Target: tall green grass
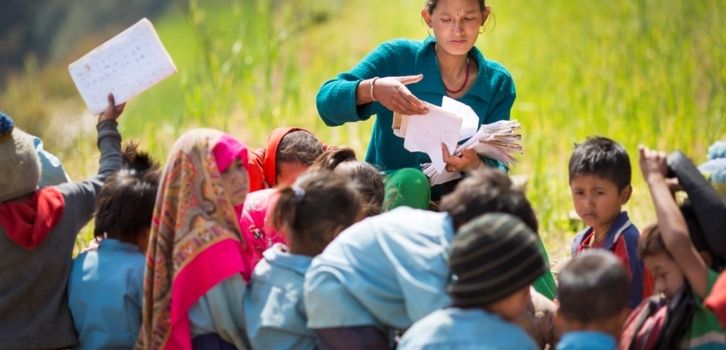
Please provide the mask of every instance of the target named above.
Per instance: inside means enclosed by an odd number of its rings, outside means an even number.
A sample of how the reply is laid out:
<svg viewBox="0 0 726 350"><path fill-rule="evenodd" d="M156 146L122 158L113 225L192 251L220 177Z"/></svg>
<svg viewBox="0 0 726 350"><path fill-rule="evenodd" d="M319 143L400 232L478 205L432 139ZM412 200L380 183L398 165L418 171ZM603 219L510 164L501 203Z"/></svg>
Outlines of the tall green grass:
<svg viewBox="0 0 726 350"><path fill-rule="evenodd" d="M623 144L631 155L635 192L626 208L636 224L643 226L654 218L647 191L638 171L637 144L669 150L681 149L699 162L704 160L707 146L715 140L726 138L726 22L726 2L715 0L623 0L595 1L537 0L490 0L495 17L477 43L487 57L502 62L514 75L518 96L511 115L523 123L525 154L511 172L529 177L528 195L538 213L545 241L555 255L564 255L573 234L580 226L573 218L567 178L567 164L573 145L591 135L608 136ZM273 127L288 125L307 127L327 143L352 146L363 157L373 121L349 124L336 128L325 127L317 115L314 97L322 82L349 68L382 41L398 37L421 39L428 35L419 15L423 0L220 1L205 2L192 0L155 22L158 32L178 66L179 73L130 102L120 125L125 138L137 138L162 161L177 136L192 127L214 127L230 131L252 146L262 146ZM52 67L30 67L27 72L11 82L0 97L0 103L19 111L40 109L72 136L65 143L66 136L36 128L61 157L75 179L93 173L96 165L91 116L73 117L83 109L64 68L73 57ZM53 82L39 85L28 79ZM17 113L20 126L24 125L22 113Z"/></svg>

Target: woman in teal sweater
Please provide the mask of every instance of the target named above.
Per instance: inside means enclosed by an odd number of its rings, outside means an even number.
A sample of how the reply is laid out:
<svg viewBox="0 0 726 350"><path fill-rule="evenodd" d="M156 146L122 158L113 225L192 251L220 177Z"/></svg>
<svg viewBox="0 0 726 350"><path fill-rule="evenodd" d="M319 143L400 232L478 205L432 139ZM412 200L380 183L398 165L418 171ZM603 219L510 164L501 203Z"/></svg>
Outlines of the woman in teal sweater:
<svg viewBox="0 0 726 350"><path fill-rule="evenodd" d="M454 98L472 107L479 117L481 125L508 119L515 96L515 88L510 73L499 63L486 59L474 45L491 11L483 0L427 0L421 15L434 34L423 41L415 41L399 39L385 42L368 55L352 69L323 84L317 96L317 107L323 121L330 126L337 126L349 122L365 120L377 114L365 161L378 166L388 175L386 181L386 207L391 208L402 204L423 209L428 207L431 191L428 180L421 170L421 164L431 162L426 153L409 151L403 148L403 138L393 135L393 112L408 115L424 114L428 111L422 100L440 106L443 96ZM481 159L473 149L452 156L444 149L444 158L448 171L466 171L479 167L482 163L507 170L502 163L489 159Z"/></svg>

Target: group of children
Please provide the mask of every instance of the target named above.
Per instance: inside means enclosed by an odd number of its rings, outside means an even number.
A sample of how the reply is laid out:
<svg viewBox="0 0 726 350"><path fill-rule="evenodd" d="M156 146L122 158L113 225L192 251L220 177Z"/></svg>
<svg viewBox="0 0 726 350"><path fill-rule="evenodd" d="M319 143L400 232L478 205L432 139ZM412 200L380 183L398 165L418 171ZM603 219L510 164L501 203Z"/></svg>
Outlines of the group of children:
<svg viewBox="0 0 726 350"><path fill-rule="evenodd" d="M133 143L122 148L115 121L124 109L109 98L109 108L98 119L98 143L101 154L98 174L89 180L38 187L42 171L33 139L2 115L0 153L4 166L0 214L4 282L0 316L0 348L31 348L313 349L357 349L380 348L421 349L468 348L649 349L672 348L713 349L726 347L723 328L726 305L723 289L713 287L723 266L722 227L713 226L713 215L725 215L723 198L701 177L694 186L688 159L676 157L669 163L663 153L640 148L640 168L650 190L658 220L639 233L622 208L632 194L629 157L622 147L608 138L594 137L575 147L568 169L574 208L587 226L573 241L573 258L561 269L556 287L548 280L552 278L533 208L504 172L488 168L473 170L438 205L439 212L405 207L384 210L385 179L374 166L357 160L351 149L325 146L305 129L277 129L267 150L251 151L235 137L213 129L191 129L174 144L163 169ZM77 232L93 217L96 244L70 260ZM679 207L672 194L674 174L689 197L690 211Z"/></svg>
<svg viewBox="0 0 726 350"><path fill-rule="evenodd" d="M419 115L446 96L468 104L479 117L478 126L508 119L516 94L512 76L503 65L486 58L474 45L492 11L483 0L426 0L420 15L431 34L424 41L394 40L382 44L353 68L322 84L315 101L323 123L333 126L376 117L365 163L357 160L353 150L325 145L306 129L276 128L263 149L252 150L233 136L214 129L190 129L174 143L162 168L133 143L122 148L116 121L123 110L109 94L109 106L98 118L99 169L96 175L85 181L69 182L57 159L43 150L39 140L17 128L8 116L0 117L0 349L117 349L395 349L726 349L726 275L720 273L726 263L726 202L683 154L666 155L641 147L638 162L656 208L657 221L640 232L621 208L632 196L630 159L624 148L608 138L593 137L576 146L569 163L569 183L575 210L587 227L574 238L571 259L554 279L532 205L506 174L507 164L467 150L452 154L442 147L446 172L462 172L463 179L432 187L420 165L431 160L422 152L410 152L391 126L395 115ZM726 143L715 144L712 159L701 170L724 191ZM95 217L94 244L72 260L76 236ZM686 191L689 200L677 203L673 190Z"/></svg>

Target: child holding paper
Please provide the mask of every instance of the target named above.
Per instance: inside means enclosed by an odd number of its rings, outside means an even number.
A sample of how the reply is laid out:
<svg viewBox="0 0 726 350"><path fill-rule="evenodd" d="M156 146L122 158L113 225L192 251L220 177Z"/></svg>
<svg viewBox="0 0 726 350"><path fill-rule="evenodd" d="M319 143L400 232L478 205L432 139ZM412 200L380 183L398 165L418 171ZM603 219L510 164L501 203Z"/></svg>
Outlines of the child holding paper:
<svg viewBox="0 0 726 350"><path fill-rule="evenodd" d="M97 143L101 154L97 174L86 180L39 188L38 183L41 176L40 164L32 136L15 127L11 118L0 116L0 205L0 282L3 286L0 301L0 349L48 349L72 347L77 343L66 292L67 281L72 262L71 257L78 232L92 218L95 200L106 178L121 168L122 162L120 147L121 136L117 129L117 121L125 105L115 106L114 96L108 95L108 108L100 115L96 126L98 133Z"/></svg>
<svg viewBox="0 0 726 350"><path fill-rule="evenodd" d="M486 59L474 45L491 11L484 0L428 0L420 13L433 34L422 41L396 40L385 42L367 56L349 72L342 73L322 86L317 96L317 109L326 125L337 126L349 122L366 120L373 115L377 115L365 161L380 167L386 174L386 204L388 208L404 205L419 208L428 208L431 190L428 178L420 171L421 164L431 162L424 153L406 151L403 146L403 139L393 134L393 112L405 115L417 115L427 113L423 100L439 106L443 96L451 97L470 106L479 117L479 125L508 119L516 94L511 74L499 63ZM454 155L445 154L454 150L444 150L447 170L461 172L479 167L482 163L505 169L503 164L487 159L482 160L473 149ZM435 196L441 191L434 187Z"/></svg>

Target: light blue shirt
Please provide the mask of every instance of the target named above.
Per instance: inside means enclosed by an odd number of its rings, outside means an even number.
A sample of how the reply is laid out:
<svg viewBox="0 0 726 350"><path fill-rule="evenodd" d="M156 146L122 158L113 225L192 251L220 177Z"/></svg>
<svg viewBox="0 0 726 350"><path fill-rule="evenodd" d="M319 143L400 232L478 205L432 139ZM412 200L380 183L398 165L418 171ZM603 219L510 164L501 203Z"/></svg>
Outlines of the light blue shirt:
<svg viewBox="0 0 726 350"><path fill-rule="evenodd" d="M404 329L433 311L448 306L451 300L444 289L449 280L448 253L454 233L452 221L448 214L401 207L383 214L368 218L346 229L319 255L313 261L305 278L305 302L308 312L308 327L313 328L347 327L369 325Z"/></svg>
<svg viewBox="0 0 726 350"><path fill-rule="evenodd" d="M414 324L404 335L397 349L402 350L424 349L428 350L459 349L515 349L519 350L538 349L537 345L529 335L517 325L507 322L497 315L487 312L482 309L471 309L447 308L433 313Z"/></svg>
<svg viewBox="0 0 726 350"><path fill-rule="evenodd" d="M78 349L130 349L135 344L141 324L141 311L145 257L136 245L113 239L103 239L97 249L82 253L74 261L71 269L68 286L68 301L79 343Z"/></svg>
<svg viewBox="0 0 726 350"><path fill-rule="evenodd" d="M617 350L615 338L608 334L602 332L590 331L576 331L574 332L569 332L564 334L557 346L557 350Z"/></svg>
<svg viewBox="0 0 726 350"><path fill-rule="evenodd" d="M303 299L303 283L305 274L310 265L312 258L302 255L290 254L284 244L279 243L266 250L263 254L264 258L257 264L251 277L244 304L247 334L254 349L316 349L316 340L312 331L307 328L307 316Z"/></svg>
<svg viewBox="0 0 726 350"><path fill-rule="evenodd" d="M244 321L243 300L247 286L243 279L241 274L236 274L220 282L210 289L194 304L190 307L188 314L190 325L190 332L192 337L208 334L216 334L223 340L234 345L238 349L248 349L249 345L244 329Z"/></svg>

